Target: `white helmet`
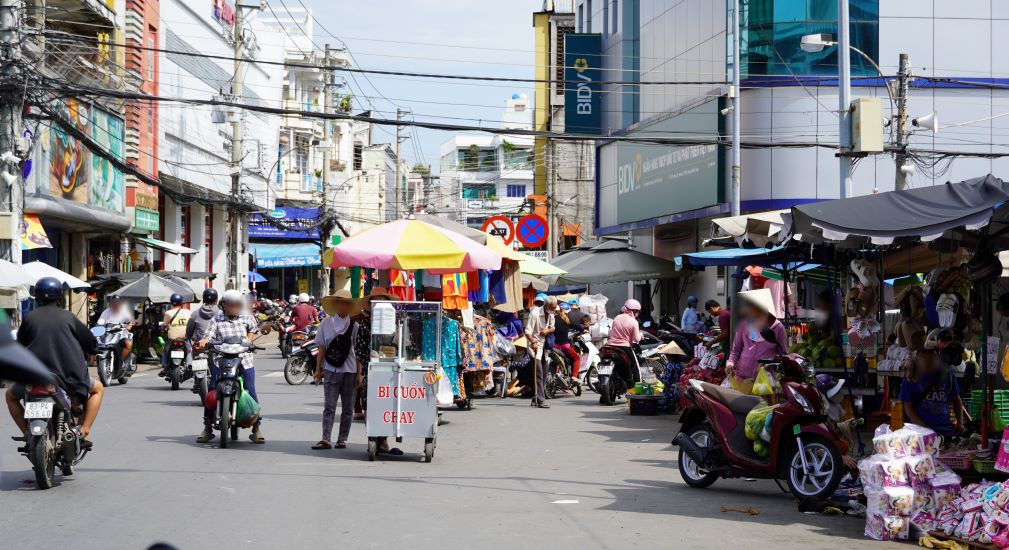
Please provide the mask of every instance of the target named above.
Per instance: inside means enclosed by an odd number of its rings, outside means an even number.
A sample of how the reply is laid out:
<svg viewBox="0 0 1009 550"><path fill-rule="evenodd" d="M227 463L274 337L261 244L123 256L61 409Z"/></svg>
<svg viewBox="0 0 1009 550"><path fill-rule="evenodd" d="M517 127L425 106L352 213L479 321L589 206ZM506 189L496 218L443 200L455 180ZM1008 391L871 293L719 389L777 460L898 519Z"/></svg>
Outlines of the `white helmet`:
<svg viewBox="0 0 1009 550"><path fill-rule="evenodd" d="M298 296L295 294L291 294L288 299L288 302L293 304L297 302Z"/></svg>
<svg viewBox="0 0 1009 550"><path fill-rule="evenodd" d="M623 312L632 311L641 311L642 307L639 301L635 299L628 299L623 306Z"/></svg>
<svg viewBox="0 0 1009 550"><path fill-rule="evenodd" d="M235 289L231 289L224 292L220 299L220 304L235 303L244 303L245 298L242 292Z"/></svg>
<svg viewBox="0 0 1009 550"><path fill-rule="evenodd" d="M301 293L298 297L298 301L301 303L308 303L310 300L310 296L306 293Z"/></svg>

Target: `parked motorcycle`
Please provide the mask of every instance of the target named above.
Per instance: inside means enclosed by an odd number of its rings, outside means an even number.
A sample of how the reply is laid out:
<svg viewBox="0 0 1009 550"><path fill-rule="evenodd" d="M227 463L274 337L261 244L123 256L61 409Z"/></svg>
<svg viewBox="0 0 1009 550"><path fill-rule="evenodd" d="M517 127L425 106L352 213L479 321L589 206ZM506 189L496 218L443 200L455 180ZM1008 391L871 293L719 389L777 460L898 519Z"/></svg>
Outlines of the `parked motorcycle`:
<svg viewBox="0 0 1009 550"><path fill-rule="evenodd" d="M544 359L546 371L546 382L545 393L547 398L554 399L559 391L572 391L575 396L580 396L582 392L581 385L578 380L571 378L571 369L568 363L568 358L559 350L555 348L547 349L544 355Z"/></svg>
<svg viewBox="0 0 1009 550"><path fill-rule="evenodd" d="M169 351L169 356L166 368L165 377L171 384L172 391L179 389L181 382L192 378L192 371L189 365L189 357L191 354L188 348L186 340L182 339L170 339L167 344Z"/></svg>
<svg viewBox="0 0 1009 550"><path fill-rule="evenodd" d="M598 393L598 365L600 361L599 351L593 342L589 331L584 331L575 338L572 344L577 353L580 355L580 363L581 367L579 375L579 384L586 386L594 392Z"/></svg>
<svg viewBox="0 0 1009 550"><path fill-rule="evenodd" d="M842 456L848 447L827 420L829 404L813 383L808 383L809 375L798 360L786 356L773 361L761 361L765 366L781 374L784 399L771 414L769 451L766 458L758 456L753 449L753 443L744 434L745 417L753 407L762 402L761 398L693 379L685 394L692 405L681 414L681 431L672 442L679 447L679 468L682 479L691 487L702 488L709 486L719 478L743 477L785 480L794 496L799 499L823 499L834 492L845 472ZM773 334L764 338L773 342Z"/></svg>
<svg viewBox="0 0 1009 550"><path fill-rule="evenodd" d="M98 341L98 350L95 360L99 379L104 386L109 387L114 379L121 384L126 384L131 376L136 372L136 366L135 355L131 353L127 360L122 360L123 340L130 339L130 334L123 324L106 324L108 325L92 327L91 331Z"/></svg>
<svg viewBox="0 0 1009 550"><path fill-rule="evenodd" d="M295 346L293 340L295 332L295 325L285 318L284 318L279 321L280 325L279 331L282 335L280 339L280 349L282 358L287 359L291 354Z"/></svg>
<svg viewBox="0 0 1009 550"><path fill-rule="evenodd" d="M211 344L219 372L217 381L214 391L214 398L215 418L213 426L220 431L219 444L220 448L227 448L229 441L236 441L238 437L239 426L237 422L237 406L242 387L240 383L242 359L244 354L263 349L246 340L235 337Z"/></svg>
<svg viewBox="0 0 1009 550"><path fill-rule="evenodd" d="M284 369L284 377L288 384L293 385L300 385L313 376L316 366L316 357L318 346L313 338L302 343L287 359Z"/></svg>
<svg viewBox="0 0 1009 550"><path fill-rule="evenodd" d="M664 344L654 336L646 333L640 343L633 344L630 348L618 347L607 345L600 350L600 360L597 368L599 380L597 386L600 396L600 404L607 406L612 405L642 378L641 372L642 368L646 368L654 372L659 367L665 367L650 357L642 357L643 353L659 348Z"/></svg>
<svg viewBox="0 0 1009 550"><path fill-rule="evenodd" d="M13 438L26 444L17 450L29 458L34 470L36 483L39 489L49 489L54 485L55 471L58 466L64 476L73 475L73 467L80 462L89 451L91 447L80 434L80 423L83 416L83 407L79 404L74 404L65 390L56 385L29 385L25 386L24 417L28 424L28 437Z"/></svg>

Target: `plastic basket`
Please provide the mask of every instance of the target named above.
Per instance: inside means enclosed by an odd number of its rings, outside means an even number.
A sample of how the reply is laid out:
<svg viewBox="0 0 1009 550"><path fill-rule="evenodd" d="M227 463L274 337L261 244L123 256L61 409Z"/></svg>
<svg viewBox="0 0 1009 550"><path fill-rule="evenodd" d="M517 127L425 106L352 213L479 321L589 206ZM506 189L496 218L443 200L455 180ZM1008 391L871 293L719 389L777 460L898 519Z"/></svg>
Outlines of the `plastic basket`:
<svg viewBox="0 0 1009 550"><path fill-rule="evenodd" d="M629 394L627 396L629 407L629 413L632 415L657 415L659 411L659 396L641 396Z"/></svg>
<svg viewBox="0 0 1009 550"><path fill-rule="evenodd" d="M973 467L976 472L980 474L985 475L993 474L996 472L995 467L995 460L985 459L981 459L975 458L973 461Z"/></svg>
<svg viewBox="0 0 1009 550"><path fill-rule="evenodd" d="M967 451L956 451L938 455L936 459L943 464L953 470L963 471L971 469L973 456L971 452Z"/></svg>

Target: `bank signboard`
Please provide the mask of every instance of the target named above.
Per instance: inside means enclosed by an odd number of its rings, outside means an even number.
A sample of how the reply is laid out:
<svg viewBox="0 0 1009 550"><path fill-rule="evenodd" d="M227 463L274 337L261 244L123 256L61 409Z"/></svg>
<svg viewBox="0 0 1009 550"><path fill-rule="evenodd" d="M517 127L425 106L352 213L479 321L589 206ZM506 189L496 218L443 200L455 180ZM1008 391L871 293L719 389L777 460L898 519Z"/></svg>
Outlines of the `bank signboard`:
<svg viewBox="0 0 1009 550"><path fill-rule="evenodd" d="M601 34L578 34L572 33L565 35L564 74L565 129L567 133L598 135L601 130L601 65L602 61L601 50Z"/></svg>
<svg viewBox="0 0 1009 550"><path fill-rule="evenodd" d="M724 179L719 146L712 143L673 145L638 143L630 141L618 141L604 147L617 147L616 170L617 223L625 224L712 206L724 201ZM667 136L671 138L711 140L720 135L719 100L712 100L692 109L626 134L630 139L637 136L651 138Z"/></svg>

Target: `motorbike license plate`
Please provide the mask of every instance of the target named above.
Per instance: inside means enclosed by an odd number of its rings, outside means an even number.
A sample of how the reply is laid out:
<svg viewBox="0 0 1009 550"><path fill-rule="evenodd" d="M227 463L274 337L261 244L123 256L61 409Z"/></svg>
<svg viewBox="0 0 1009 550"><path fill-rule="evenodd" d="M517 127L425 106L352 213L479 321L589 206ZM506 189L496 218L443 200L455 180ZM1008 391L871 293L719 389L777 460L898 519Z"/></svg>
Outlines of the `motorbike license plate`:
<svg viewBox="0 0 1009 550"><path fill-rule="evenodd" d="M48 419L52 417L54 403L50 401L44 401L40 402L29 402L25 404L25 408L24 419Z"/></svg>
<svg viewBox="0 0 1009 550"><path fill-rule="evenodd" d="M173 359L183 359L185 356L185 351L183 350L174 350L170 351L170 357Z"/></svg>
<svg viewBox="0 0 1009 550"><path fill-rule="evenodd" d="M612 374L613 368L613 364L602 363L597 366L597 373L600 375L608 375Z"/></svg>
<svg viewBox="0 0 1009 550"><path fill-rule="evenodd" d="M191 364L191 368L194 373L200 372L204 372L208 370L208 364L206 359L194 359Z"/></svg>

